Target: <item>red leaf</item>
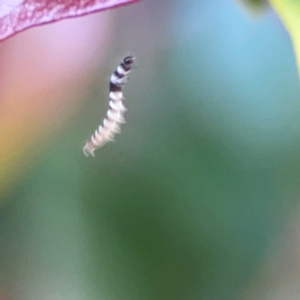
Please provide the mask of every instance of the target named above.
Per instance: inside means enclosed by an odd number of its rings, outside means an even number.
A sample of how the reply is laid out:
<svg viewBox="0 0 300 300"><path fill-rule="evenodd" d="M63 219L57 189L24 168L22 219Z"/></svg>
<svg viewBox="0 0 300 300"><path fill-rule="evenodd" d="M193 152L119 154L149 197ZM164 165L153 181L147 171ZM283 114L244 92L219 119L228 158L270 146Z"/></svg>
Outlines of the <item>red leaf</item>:
<svg viewBox="0 0 300 300"><path fill-rule="evenodd" d="M131 3L141 1L139 0L0 0L0 41L14 34L30 27L53 22L67 18L75 17L112 8Z"/></svg>

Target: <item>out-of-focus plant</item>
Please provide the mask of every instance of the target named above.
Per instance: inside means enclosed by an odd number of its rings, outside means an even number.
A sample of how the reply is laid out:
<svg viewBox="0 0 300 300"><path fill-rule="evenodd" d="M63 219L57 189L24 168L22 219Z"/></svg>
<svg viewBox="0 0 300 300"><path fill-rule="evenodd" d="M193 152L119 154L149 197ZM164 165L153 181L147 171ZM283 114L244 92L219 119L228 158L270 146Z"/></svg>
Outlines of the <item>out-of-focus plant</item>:
<svg viewBox="0 0 300 300"><path fill-rule="evenodd" d="M300 73L300 1L290 0L272 0L270 1L274 8L275 9L285 25L291 37L293 44L298 64L298 69Z"/></svg>
<svg viewBox="0 0 300 300"><path fill-rule="evenodd" d="M270 3L278 14L285 26L289 33L291 37L295 52L296 58L297 59L299 72L300 72L300 1L290 0L270 0ZM268 6L268 2L265 0L238 0L242 3L250 10L256 12L264 10Z"/></svg>
<svg viewBox="0 0 300 300"><path fill-rule="evenodd" d="M244 5L251 11L255 12L255 13L263 11L269 6L267 1L265 0L237 0Z"/></svg>
<svg viewBox="0 0 300 300"><path fill-rule="evenodd" d="M18 0L8 1L4 0L0 2L0 40L1 40L27 28L38 25L49 23L67 18L81 16L90 13L100 11L139 1L140 0L82 0L84 1L76 0L67 1L55 0Z"/></svg>

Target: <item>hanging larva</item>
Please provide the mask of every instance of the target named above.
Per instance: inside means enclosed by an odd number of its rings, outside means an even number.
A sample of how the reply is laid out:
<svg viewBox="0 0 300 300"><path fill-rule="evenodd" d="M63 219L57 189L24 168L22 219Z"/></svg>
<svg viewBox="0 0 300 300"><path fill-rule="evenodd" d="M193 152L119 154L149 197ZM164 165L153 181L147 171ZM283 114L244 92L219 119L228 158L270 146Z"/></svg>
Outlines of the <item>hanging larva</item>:
<svg viewBox="0 0 300 300"><path fill-rule="evenodd" d="M89 140L86 141L83 150L84 154L87 156L91 155L94 156L94 151L104 145L108 142L114 140L115 133L120 133L120 124L125 123L124 116L124 112L127 110L123 104L124 96L123 98L122 86L127 82L129 74L134 67L135 58L131 56L126 56L111 76L110 79L109 91L110 89L109 97L110 99L109 104L109 108L106 114L106 116L102 123L94 133Z"/></svg>

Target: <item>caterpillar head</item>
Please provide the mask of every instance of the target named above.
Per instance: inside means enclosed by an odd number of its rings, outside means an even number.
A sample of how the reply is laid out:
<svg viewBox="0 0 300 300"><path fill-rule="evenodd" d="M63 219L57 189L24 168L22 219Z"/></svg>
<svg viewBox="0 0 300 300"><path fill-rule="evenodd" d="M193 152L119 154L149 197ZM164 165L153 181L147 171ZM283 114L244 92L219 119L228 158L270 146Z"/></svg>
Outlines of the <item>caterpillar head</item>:
<svg viewBox="0 0 300 300"><path fill-rule="evenodd" d="M127 56L123 59L123 63L127 68L131 69L135 61L135 58L132 56Z"/></svg>

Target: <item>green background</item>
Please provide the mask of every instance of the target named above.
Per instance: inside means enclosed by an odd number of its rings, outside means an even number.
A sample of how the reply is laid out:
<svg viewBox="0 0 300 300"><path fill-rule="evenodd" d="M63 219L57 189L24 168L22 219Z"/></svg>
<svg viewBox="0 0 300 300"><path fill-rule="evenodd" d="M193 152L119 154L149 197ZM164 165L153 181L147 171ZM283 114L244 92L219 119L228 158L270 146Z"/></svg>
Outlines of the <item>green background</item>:
<svg viewBox="0 0 300 300"><path fill-rule="evenodd" d="M52 146L26 172L5 196L5 204L0 211L0 284L14 299L39 300L45 299L174 300L200 299L211 300L227 300L239 299L251 280L255 279L280 233L297 205L300 177L300 125L299 82L291 44L287 34L274 13L270 11L258 18L249 17L232 1L162 1L155 0L118 9L113 14L117 28L105 69L101 70L87 91L84 107L53 140ZM122 57L128 50L137 57L138 69L133 72L125 89L126 105L129 109L125 116L127 121L117 139L96 152L96 158L86 158L82 152L83 141L99 121L99 111L104 117L107 104L103 99L108 89L106 78L115 67L116 57Z"/></svg>

